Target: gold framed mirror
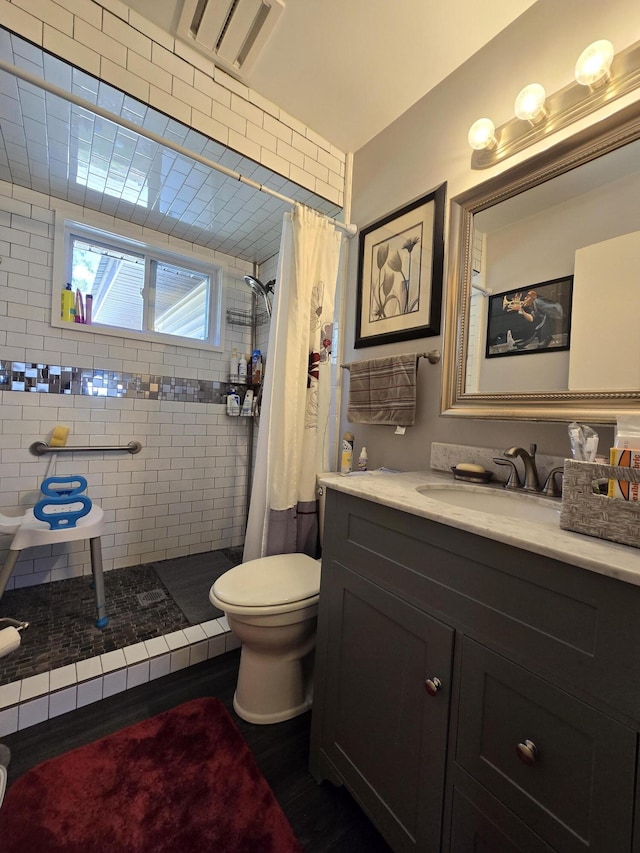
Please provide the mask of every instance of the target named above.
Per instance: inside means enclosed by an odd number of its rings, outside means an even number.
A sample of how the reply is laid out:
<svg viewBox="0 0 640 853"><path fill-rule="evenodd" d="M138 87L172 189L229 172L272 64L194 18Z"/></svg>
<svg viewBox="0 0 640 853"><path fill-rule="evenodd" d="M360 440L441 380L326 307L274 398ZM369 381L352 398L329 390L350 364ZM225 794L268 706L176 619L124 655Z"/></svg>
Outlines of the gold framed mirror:
<svg viewBox="0 0 640 853"><path fill-rule="evenodd" d="M450 203L449 248L442 388L442 415L464 417L555 421L588 420L599 423L614 423L618 412L640 407L640 335L636 332L640 306L640 287L637 283L640 255L640 102L635 103L509 170L453 198ZM501 326L489 320L489 312L519 308L528 293L543 292L550 282L573 275L573 304L565 307L564 338L557 336L557 347L547 333L529 339L504 319L503 338L488 339L487 329Z"/></svg>

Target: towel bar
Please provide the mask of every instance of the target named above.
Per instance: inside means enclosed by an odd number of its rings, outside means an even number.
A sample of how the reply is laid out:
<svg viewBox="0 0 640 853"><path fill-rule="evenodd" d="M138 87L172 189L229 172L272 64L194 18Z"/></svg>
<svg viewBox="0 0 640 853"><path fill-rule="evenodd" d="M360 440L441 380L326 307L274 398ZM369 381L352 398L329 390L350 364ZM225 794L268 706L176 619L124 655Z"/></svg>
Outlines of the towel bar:
<svg viewBox="0 0 640 853"><path fill-rule="evenodd" d="M433 351L426 352L416 353L416 359L427 358L431 364L436 364L440 361L441 357L441 352L438 350L431 350ZM341 368L349 370L351 366L350 364L341 364L340 366Z"/></svg>
<svg viewBox="0 0 640 853"><path fill-rule="evenodd" d="M48 453L90 452L119 451L125 451L134 454L141 452L142 446L139 441L132 440L127 445L121 446L65 446L61 447L49 446L46 442L38 441L31 444L29 448L30 452L34 455L42 455Z"/></svg>

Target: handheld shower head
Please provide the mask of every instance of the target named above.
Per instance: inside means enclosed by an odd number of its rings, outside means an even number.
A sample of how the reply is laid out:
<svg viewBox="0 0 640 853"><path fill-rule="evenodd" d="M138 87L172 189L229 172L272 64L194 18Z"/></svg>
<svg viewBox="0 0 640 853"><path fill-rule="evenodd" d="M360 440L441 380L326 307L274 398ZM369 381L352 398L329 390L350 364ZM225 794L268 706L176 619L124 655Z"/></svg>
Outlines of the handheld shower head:
<svg viewBox="0 0 640 853"><path fill-rule="evenodd" d="M270 281L265 285L257 278L251 275L244 275L244 281L256 296L261 296L264 300L268 317L271 317L271 305L267 295L274 290L275 279Z"/></svg>
<svg viewBox="0 0 640 853"><path fill-rule="evenodd" d="M264 286L260 280L251 275L245 275L244 278L245 283L247 284L254 294L264 296L266 292Z"/></svg>

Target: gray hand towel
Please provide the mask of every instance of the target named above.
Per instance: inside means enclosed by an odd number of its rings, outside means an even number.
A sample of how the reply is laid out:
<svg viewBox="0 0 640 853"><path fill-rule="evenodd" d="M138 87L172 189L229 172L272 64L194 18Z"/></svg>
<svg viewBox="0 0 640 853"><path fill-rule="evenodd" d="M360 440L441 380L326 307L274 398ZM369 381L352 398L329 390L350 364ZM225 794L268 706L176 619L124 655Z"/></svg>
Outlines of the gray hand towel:
<svg viewBox="0 0 640 853"><path fill-rule="evenodd" d="M354 423L383 424L410 426L415 424L417 364L418 355L414 353L386 357L350 363L350 387L347 420Z"/></svg>

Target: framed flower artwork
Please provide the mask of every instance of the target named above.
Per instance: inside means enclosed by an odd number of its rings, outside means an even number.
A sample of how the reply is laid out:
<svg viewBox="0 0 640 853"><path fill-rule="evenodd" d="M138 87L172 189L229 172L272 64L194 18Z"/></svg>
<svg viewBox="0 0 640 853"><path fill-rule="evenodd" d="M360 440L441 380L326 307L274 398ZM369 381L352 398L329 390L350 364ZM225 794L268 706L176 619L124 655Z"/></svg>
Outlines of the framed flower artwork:
<svg viewBox="0 0 640 853"><path fill-rule="evenodd" d="M361 230L359 240L358 283L355 348L363 347L436 335L440 333L444 247L444 224L446 185L443 183L433 191Z"/></svg>

